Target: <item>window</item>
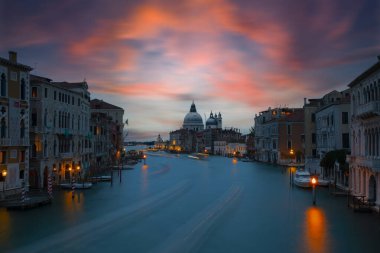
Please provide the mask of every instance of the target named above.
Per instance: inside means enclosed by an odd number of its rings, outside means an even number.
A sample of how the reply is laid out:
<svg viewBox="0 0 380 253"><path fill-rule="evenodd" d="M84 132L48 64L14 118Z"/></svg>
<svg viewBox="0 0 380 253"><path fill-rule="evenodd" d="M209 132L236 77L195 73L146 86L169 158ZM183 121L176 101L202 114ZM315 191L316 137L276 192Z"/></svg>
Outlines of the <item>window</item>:
<svg viewBox="0 0 380 253"><path fill-rule="evenodd" d="M317 155L316 149L312 149L312 156L315 158Z"/></svg>
<svg viewBox="0 0 380 253"><path fill-rule="evenodd" d="M312 144L316 144L316 134L314 133L312 133Z"/></svg>
<svg viewBox="0 0 380 253"><path fill-rule="evenodd" d="M56 100L57 94L55 90L54 93L54 100Z"/></svg>
<svg viewBox="0 0 380 253"><path fill-rule="evenodd" d="M290 135L291 133L291 125L287 125L287 134Z"/></svg>
<svg viewBox="0 0 380 253"><path fill-rule="evenodd" d="M37 112L35 111L33 112L32 113L32 126L35 126L33 127L37 126Z"/></svg>
<svg viewBox="0 0 380 253"><path fill-rule="evenodd" d="M45 109L44 116L44 126L47 127L48 116L48 112L46 107Z"/></svg>
<svg viewBox="0 0 380 253"><path fill-rule="evenodd" d="M23 77L21 80L21 99L24 100L26 99L26 87L25 80Z"/></svg>
<svg viewBox="0 0 380 253"><path fill-rule="evenodd" d="M80 98L78 98L78 106L80 106Z"/></svg>
<svg viewBox="0 0 380 253"><path fill-rule="evenodd" d="M274 139L272 143L272 148L274 149L278 148L276 146L276 141Z"/></svg>
<svg viewBox="0 0 380 253"><path fill-rule="evenodd" d="M45 98L48 98L48 88L43 89L45 90Z"/></svg>
<svg viewBox="0 0 380 253"><path fill-rule="evenodd" d="M74 97L72 97L72 105L74 105Z"/></svg>
<svg viewBox="0 0 380 253"><path fill-rule="evenodd" d="M25 151L20 151L19 157L19 161L21 162L25 162Z"/></svg>
<svg viewBox="0 0 380 253"><path fill-rule="evenodd" d="M349 133L343 133L342 136L342 146L343 148L348 149L349 147Z"/></svg>
<svg viewBox="0 0 380 253"><path fill-rule="evenodd" d="M0 134L1 138L6 138L6 123L5 118L2 118L1 121L1 128L0 132L1 132Z"/></svg>
<svg viewBox="0 0 380 253"><path fill-rule="evenodd" d="M61 103L61 94L60 92L58 97L60 98L58 99Z"/></svg>
<svg viewBox="0 0 380 253"><path fill-rule="evenodd" d="M289 150L292 149L292 144L290 140L288 140L288 148Z"/></svg>
<svg viewBox="0 0 380 253"><path fill-rule="evenodd" d="M331 124L333 127L334 123L334 115L331 115Z"/></svg>
<svg viewBox="0 0 380 253"><path fill-rule="evenodd" d="M315 113L312 113L311 116L311 122L315 122L316 116L315 118Z"/></svg>
<svg viewBox="0 0 380 253"><path fill-rule="evenodd" d="M37 89L37 87L32 87L32 98L37 98L38 94Z"/></svg>
<svg viewBox="0 0 380 253"><path fill-rule="evenodd" d="M342 124L348 124L348 112L342 112Z"/></svg>
<svg viewBox="0 0 380 253"><path fill-rule="evenodd" d="M1 76L1 96L6 96L6 78L4 72Z"/></svg>
<svg viewBox="0 0 380 253"><path fill-rule="evenodd" d="M0 151L0 164L5 164L6 162L6 151Z"/></svg>
<svg viewBox="0 0 380 253"><path fill-rule="evenodd" d="M25 138L25 126L24 119L22 119L20 123L20 137L21 139Z"/></svg>

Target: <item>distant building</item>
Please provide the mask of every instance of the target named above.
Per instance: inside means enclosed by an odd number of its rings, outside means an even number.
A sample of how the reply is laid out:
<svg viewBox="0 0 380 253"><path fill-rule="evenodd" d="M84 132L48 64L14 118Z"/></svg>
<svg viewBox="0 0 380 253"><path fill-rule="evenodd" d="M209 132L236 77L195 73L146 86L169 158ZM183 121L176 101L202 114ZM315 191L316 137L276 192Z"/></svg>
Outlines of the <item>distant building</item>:
<svg viewBox="0 0 380 253"><path fill-rule="evenodd" d="M268 110L260 112L260 114L255 116L255 144L256 148L255 159L259 161L283 164L290 163L288 162L302 159L303 155L302 139L301 137L304 132L304 112L303 108L277 108L273 109L269 108Z"/></svg>
<svg viewBox="0 0 380 253"><path fill-rule="evenodd" d="M204 128L203 121L201 115L197 112L195 104L193 102L190 108L190 110L186 115L184 119L182 128L187 130L198 131L202 131Z"/></svg>
<svg viewBox="0 0 380 253"><path fill-rule="evenodd" d="M226 145L231 142L238 143L244 143L245 141L238 129L234 128L226 129L222 129L223 124L222 119L222 113L215 114L211 112L209 117L206 121L204 127L202 118L196 109L194 102L193 102L189 111L186 115L181 129L170 132L169 149L173 151L192 152L206 152L212 154L225 154L221 150L220 143L215 144L215 142L221 141L225 141ZM214 147L218 144L218 148Z"/></svg>
<svg viewBox="0 0 380 253"><path fill-rule="evenodd" d="M160 135L161 134L159 134L155 142L154 147L157 149L162 150L166 148L166 142L164 142Z"/></svg>
<svg viewBox="0 0 380 253"><path fill-rule="evenodd" d="M99 99L92 99L90 105L91 103L91 116L95 118L92 121L94 125L92 127L92 132L97 131L97 129L100 129L100 134L102 133L107 136L104 140L104 142L98 142L97 145L103 147L102 149L99 149L99 154L94 154L96 157L96 162L105 165L109 160L114 162L121 157L120 156L123 146L124 141L123 134L124 122L123 124L124 109ZM94 120L98 119L108 123L105 125L96 124ZM108 153L106 157L101 157L104 152ZM101 113L103 116L99 117Z"/></svg>
<svg viewBox="0 0 380 253"><path fill-rule="evenodd" d="M351 91L351 140L352 140L350 161L349 184L350 190L352 194L365 196L365 199L374 204L380 209L380 56L379 61L372 66L357 77L349 84Z"/></svg>
<svg viewBox="0 0 380 253"><path fill-rule="evenodd" d="M23 181L28 188L29 172L29 148L30 144L29 139L30 101L29 99L31 90L29 84L31 67L17 62L17 53L9 51L9 59L0 58L0 149L0 189L4 189L1 196L17 193L21 190ZM7 173L5 178L1 175L3 171Z"/></svg>

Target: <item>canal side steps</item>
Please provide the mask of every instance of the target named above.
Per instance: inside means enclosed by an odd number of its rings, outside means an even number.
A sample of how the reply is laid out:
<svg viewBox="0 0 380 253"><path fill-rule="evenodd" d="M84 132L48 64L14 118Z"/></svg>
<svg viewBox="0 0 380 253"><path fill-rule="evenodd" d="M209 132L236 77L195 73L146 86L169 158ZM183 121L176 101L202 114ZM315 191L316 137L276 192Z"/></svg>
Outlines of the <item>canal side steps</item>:
<svg viewBox="0 0 380 253"><path fill-rule="evenodd" d="M0 201L0 207L4 207L10 210L25 210L49 204L51 204L52 201L47 192L42 191L38 190L29 190L31 191L27 192L24 200L23 202L21 194L14 195Z"/></svg>
<svg viewBox="0 0 380 253"><path fill-rule="evenodd" d="M351 195L351 193L348 197L348 206L352 208L353 208L354 212L365 213L370 213L374 211L378 211L376 207L374 202L368 201L366 198L365 200L365 196L361 196Z"/></svg>

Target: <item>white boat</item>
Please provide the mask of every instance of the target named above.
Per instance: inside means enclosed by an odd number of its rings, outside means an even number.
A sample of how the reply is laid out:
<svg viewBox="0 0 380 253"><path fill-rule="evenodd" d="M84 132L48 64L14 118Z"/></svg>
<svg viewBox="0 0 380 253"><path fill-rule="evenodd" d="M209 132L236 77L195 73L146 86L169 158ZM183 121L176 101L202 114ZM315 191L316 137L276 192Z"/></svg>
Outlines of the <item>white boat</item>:
<svg viewBox="0 0 380 253"><path fill-rule="evenodd" d="M62 189L72 189L73 185L75 189L88 189L92 187L92 183L88 182L83 182L85 183L72 183L74 184L68 183L61 183L60 186Z"/></svg>
<svg viewBox="0 0 380 253"><path fill-rule="evenodd" d="M303 171L297 170L294 177L293 181L295 185L300 187L307 188L311 187L311 181L310 183L311 177L311 176L309 172L307 171Z"/></svg>
<svg viewBox="0 0 380 253"><path fill-rule="evenodd" d="M187 156L192 159L202 160L206 160L207 159L209 155L207 154L199 153L195 153Z"/></svg>

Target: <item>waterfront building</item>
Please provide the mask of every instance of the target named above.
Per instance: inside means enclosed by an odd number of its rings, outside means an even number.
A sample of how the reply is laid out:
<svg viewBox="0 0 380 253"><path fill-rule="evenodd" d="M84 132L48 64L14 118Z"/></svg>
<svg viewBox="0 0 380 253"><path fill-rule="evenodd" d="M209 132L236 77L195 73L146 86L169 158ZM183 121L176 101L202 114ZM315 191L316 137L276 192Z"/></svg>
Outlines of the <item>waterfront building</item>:
<svg viewBox="0 0 380 253"><path fill-rule="evenodd" d="M166 143L165 143L159 133L158 136L154 144L154 148L160 150L164 150L166 146Z"/></svg>
<svg viewBox="0 0 380 253"><path fill-rule="evenodd" d="M228 143L226 146L226 155L229 156L245 156L247 152L246 145L245 143Z"/></svg>
<svg viewBox="0 0 380 253"><path fill-rule="evenodd" d="M303 108L276 108L274 109L268 108L268 110L263 111L256 115L254 120L255 122L255 144L256 148L255 159L259 161L283 164L290 163L288 162L302 159L302 139L301 137L304 132L304 112Z"/></svg>
<svg viewBox="0 0 380 253"><path fill-rule="evenodd" d="M30 72L33 68L17 62L17 53L10 51L8 59L0 58L0 149L0 188L2 192L1 196L17 193L21 191L23 182L28 182L29 176L29 148L30 144L29 139L29 115ZM1 176L4 172L5 177Z"/></svg>
<svg viewBox="0 0 380 253"><path fill-rule="evenodd" d="M348 160L350 161L349 184L351 194L364 196L365 199L376 205L379 210L380 206L380 109L380 57L378 57L378 62L366 70L357 77L348 85L351 90L351 136L352 144L351 155Z"/></svg>
<svg viewBox="0 0 380 253"><path fill-rule="evenodd" d="M123 137L123 131L124 125L123 121L124 111L122 108L98 99L93 99L90 104L91 108L92 126L92 132L96 134L94 140L94 148L96 147L97 152L94 153L95 163L91 164L94 166L104 166L108 165L112 161L117 161L120 157L120 155L123 149L124 138ZM102 125L101 121L102 122L106 125Z"/></svg>
<svg viewBox="0 0 380 253"><path fill-rule="evenodd" d="M93 173L106 168L111 164L115 154L115 149L113 145L111 136L113 131L116 126L111 117L104 113L98 112L92 112L90 120L90 129L91 133L90 137L91 139L90 144L92 147L93 152L90 161L90 167L91 173Z"/></svg>
<svg viewBox="0 0 380 253"><path fill-rule="evenodd" d="M60 82L54 82L49 78L31 75L30 112L31 117L30 124L30 139L31 143L30 162L30 173L29 182L31 187L38 188L47 188L48 176L52 176L52 181L56 184L62 181L76 180L84 176L89 167L91 153L92 149L90 140L91 136L89 125L90 113L89 108L90 94L88 91L88 86L85 81L76 83Z"/></svg>
<svg viewBox="0 0 380 253"><path fill-rule="evenodd" d="M346 150L347 153L350 153L350 140L349 136L350 128L350 123L349 119L350 111L350 93L348 89L341 92L335 91L335 90L325 95L321 100L321 105L315 113L316 117L316 140L318 163L328 152L336 150ZM343 168L337 168L333 170L322 170L322 175L331 178L336 178L338 184L344 187L348 186L348 177L345 176Z"/></svg>

